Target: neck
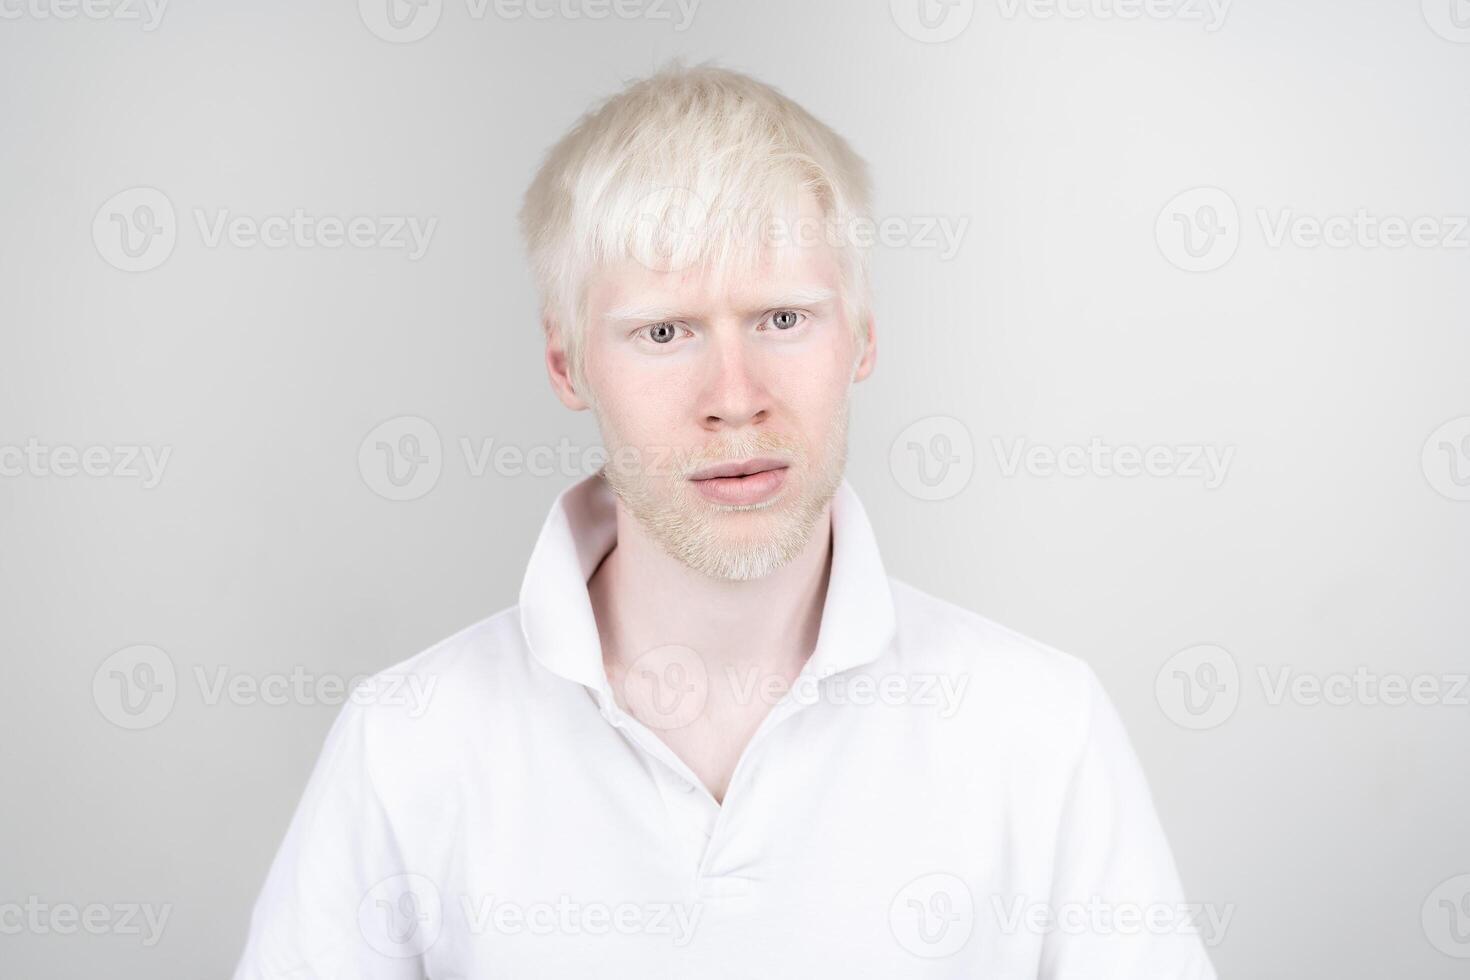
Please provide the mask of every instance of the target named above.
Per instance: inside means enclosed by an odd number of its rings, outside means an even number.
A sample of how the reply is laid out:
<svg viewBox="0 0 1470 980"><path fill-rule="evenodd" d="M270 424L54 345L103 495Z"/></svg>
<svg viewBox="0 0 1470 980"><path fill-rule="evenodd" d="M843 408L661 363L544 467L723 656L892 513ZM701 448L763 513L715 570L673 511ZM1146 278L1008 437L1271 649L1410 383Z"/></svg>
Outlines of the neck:
<svg viewBox="0 0 1470 980"><path fill-rule="evenodd" d="M806 545L793 559L765 578L737 581L714 578L686 566L649 537L618 500L616 544L591 577L588 588L602 644L604 662L610 673L636 660L641 653L674 643L695 650L712 670L727 667L794 680L815 648L829 576L831 549L831 505L830 501Z"/></svg>

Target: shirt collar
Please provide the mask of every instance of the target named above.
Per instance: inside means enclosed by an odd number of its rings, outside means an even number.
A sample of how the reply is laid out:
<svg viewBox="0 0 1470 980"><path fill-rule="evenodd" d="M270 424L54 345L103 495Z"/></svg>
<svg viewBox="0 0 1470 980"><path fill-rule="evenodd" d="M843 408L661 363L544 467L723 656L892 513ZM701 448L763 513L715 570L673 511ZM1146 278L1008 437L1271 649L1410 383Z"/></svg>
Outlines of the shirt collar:
<svg viewBox="0 0 1470 980"><path fill-rule="evenodd" d="M616 503L614 494L598 472L563 490L552 504L528 563L519 596L520 625L531 653L547 670L604 694L607 690L599 636L586 582L616 541ZM874 533L855 491L843 478L832 501L832 559L817 645L804 671L819 678L871 662L883 653L894 636L896 623L893 599Z"/></svg>

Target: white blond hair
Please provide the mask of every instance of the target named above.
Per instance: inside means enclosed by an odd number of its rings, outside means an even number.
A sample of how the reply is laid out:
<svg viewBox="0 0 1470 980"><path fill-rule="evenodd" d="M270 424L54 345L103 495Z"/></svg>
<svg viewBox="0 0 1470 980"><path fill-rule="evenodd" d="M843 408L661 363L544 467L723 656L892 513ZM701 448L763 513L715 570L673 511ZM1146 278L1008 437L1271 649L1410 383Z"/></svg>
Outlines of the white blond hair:
<svg viewBox="0 0 1470 980"><path fill-rule="evenodd" d="M738 263L755 263L763 249L742 248L754 226L766 235L782 215L792 215L803 192L812 195L822 209L824 232L841 257L843 310L861 339L869 304L867 246L843 230L871 220L871 192L867 166L844 139L776 89L739 72L706 64L688 68L676 60L647 78L635 81L588 112L549 152L525 195L519 221L547 323L556 329L568 357L573 383L581 390L581 347L587 279L598 267L625 259L668 270L707 267L730 271Z"/></svg>

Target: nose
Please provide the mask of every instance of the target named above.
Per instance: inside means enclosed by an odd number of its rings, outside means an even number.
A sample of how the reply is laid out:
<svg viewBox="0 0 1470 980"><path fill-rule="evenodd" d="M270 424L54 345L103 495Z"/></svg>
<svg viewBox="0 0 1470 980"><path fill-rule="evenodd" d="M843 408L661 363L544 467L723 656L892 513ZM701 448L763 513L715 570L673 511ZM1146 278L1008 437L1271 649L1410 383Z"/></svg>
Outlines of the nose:
<svg viewBox="0 0 1470 980"><path fill-rule="evenodd" d="M739 429L749 425L759 425L770 416L771 396L757 355L749 349L743 336L727 334L711 345L711 360L700 406L700 415L704 428L712 433Z"/></svg>

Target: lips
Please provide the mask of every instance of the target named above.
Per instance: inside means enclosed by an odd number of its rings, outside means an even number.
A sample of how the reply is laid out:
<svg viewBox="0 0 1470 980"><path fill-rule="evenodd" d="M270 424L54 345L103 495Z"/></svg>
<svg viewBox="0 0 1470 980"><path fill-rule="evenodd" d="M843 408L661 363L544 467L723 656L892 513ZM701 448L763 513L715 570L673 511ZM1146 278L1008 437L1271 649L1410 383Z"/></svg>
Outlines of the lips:
<svg viewBox="0 0 1470 980"><path fill-rule="evenodd" d="M691 475L689 479L695 482L714 479L743 477L787 467L787 462L771 458L757 458L745 461L726 463L703 468Z"/></svg>
<svg viewBox="0 0 1470 980"><path fill-rule="evenodd" d="M789 471L789 461L763 457L707 467L697 471L690 477L690 482L705 499L720 506L742 509L761 507L772 502L780 495Z"/></svg>

